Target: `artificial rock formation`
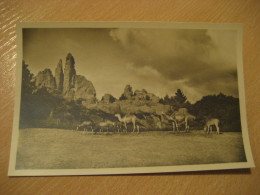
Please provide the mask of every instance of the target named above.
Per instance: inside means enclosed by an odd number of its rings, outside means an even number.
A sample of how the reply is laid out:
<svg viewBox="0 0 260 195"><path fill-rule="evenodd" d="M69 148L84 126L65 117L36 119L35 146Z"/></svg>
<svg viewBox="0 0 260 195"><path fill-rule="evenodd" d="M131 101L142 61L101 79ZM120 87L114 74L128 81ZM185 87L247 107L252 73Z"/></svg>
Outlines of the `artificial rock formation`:
<svg viewBox="0 0 260 195"><path fill-rule="evenodd" d="M126 85L126 86L123 93L121 97L122 100L131 100L133 95L133 91L131 86L130 85Z"/></svg>
<svg viewBox="0 0 260 195"><path fill-rule="evenodd" d="M41 71L36 75L35 80L35 86L39 89L43 87L44 87L49 91L51 92L52 91L56 89L56 85L55 78L53 75L51 70L50 69L46 69L42 71Z"/></svg>
<svg viewBox="0 0 260 195"><path fill-rule="evenodd" d="M134 95L134 99L137 100L149 100L149 98L147 94L148 94L146 90L144 89L142 90L135 90Z"/></svg>
<svg viewBox="0 0 260 195"><path fill-rule="evenodd" d="M114 97L110 94L106 94L102 97L101 101L106 104L112 103L116 101L116 98Z"/></svg>
<svg viewBox="0 0 260 195"><path fill-rule="evenodd" d="M37 89L39 89L43 87L46 87L49 92L57 92L62 95L65 99L70 100L80 100L85 103L96 103L96 92L94 87L91 81L87 80L84 76L78 75L76 75L75 62L74 57L69 53L66 57L66 61L64 70L63 72L62 60L59 61L55 70L55 78L53 75L51 70L49 69L45 69L44 71L40 71L36 77L35 76L35 81Z"/></svg>
<svg viewBox="0 0 260 195"><path fill-rule="evenodd" d="M61 93L62 93L63 89L64 75L63 70L62 61L61 58L55 70L55 75L56 83L57 91Z"/></svg>
<svg viewBox="0 0 260 195"><path fill-rule="evenodd" d="M64 72L64 76L63 91L64 94L69 94L71 89L74 88L76 73L75 67L75 63L74 58L71 53L69 53L66 58L66 60Z"/></svg>
<svg viewBox="0 0 260 195"><path fill-rule="evenodd" d="M73 99L75 100L79 99L83 99L86 103L95 103L96 101L96 92L94 87L91 81L87 80L84 76L78 75L75 76L75 81L73 91L74 91L74 95Z"/></svg>

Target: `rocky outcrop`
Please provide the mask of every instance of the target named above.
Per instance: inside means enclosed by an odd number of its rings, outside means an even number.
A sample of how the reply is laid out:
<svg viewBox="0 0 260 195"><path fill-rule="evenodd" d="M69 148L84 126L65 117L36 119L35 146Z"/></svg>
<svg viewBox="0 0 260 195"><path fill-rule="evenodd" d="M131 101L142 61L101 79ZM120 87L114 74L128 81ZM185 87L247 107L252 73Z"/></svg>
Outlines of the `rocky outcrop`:
<svg viewBox="0 0 260 195"><path fill-rule="evenodd" d="M69 53L66 58L66 60L64 72L63 93L64 98L70 100L79 100L79 99L83 101L83 103L95 103L96 101L96 92L94 87L91 81L87 80L84 76L78 75L76 74L74 57Z"/></svg>
<svg viewBox="0 0 260 195"><path fill-rule="evenodd" d="M158 103L160 99L159 97L151 93L148 93L145 89L139 90L135 90L134 94L131 86L130 85L126 85L126 86L123 93L120 98L120 100L125 100L142 101L151 101L155 103Z"/></svg>
<svg viewBox="0 0 260 195"><path fill-rule="evenodd" d="M74 89L73 87L70 91L74 90L74 95L73 100L82 99L86 102L84 103L95 103L96 101L96 91L91 81L87 80L84 76L78 75L75 76L75 80Z"/></svg>
<svg viewBox="0 0 260 195"><path fill-rule="evenodd" d="M66 57L66 61L64 70L63 72L62 60L59 61L55 70L55 78L50 69L46 69L43 71L39 72L35 79L36 87L37 87L36 91L44 86L48 91L48 92L52 92L57 95L58 94L62 96L66 99L72 101L70 100L75 100L75 101L79 100L85 104L90 103L96 103L96 92L94 87L91 81L87 80L84 76L76 75L75 62L74 57L69 53Z"/></svg>
<svg viewBox="0 0 260 195"><path fill-rule="evenodd" d="M36 75L35 80L35 86L39 89L43 87L44 87L50 92L54 91L56 88L56 84L55 77L53 75L51 70L50 69L46 69L42 71L41 71Z"/></svg>
<svg viewBox="0 0 260 195"><path fill-rule="evenodd" d="M135 90L134 95L134 99L137 100L150 100L147 92L145 89L141 89L143 90Z"/></svg>
<svg viewBox="0 0 260 195"><path fill-rule="evenodd" d="M57 91L61 93L62 93L63 89L64 75L63 70L62 61L61 58L55 70L55 75L56 83Z"/></svg>
<svg viewBox="0 0 260 195"><path fill-rule="evenodd" d="M102 102L106 104L112 103L116 101L116 98L114 97L110 94L106 94L102 97L101 102Z"/></svg>
<svg viewBox="0 0 260 195"><path fill-rule="evenodd" d="M126 85L126 86L123 93L120 98L120 100L131 100L133 95L133 91L131 86L130 85Z"/></svg>
<svg viewBox="0 0 260 195"><path fill-rule="evenodd" d="M155 103L158 103L160 99L159 97L151 93L147 93L147 95L149 98L149 100Z"/></svg>
<svg viewBox="0 0 260 195"><path fill-rule="evenodd" d="M75 64L74 57L69 53L66 58L66 60L64 72L64 76L63 91L64 94L68 94L72 93L70 91L73 87L74 89L76 73L75 66Z"/></svg>

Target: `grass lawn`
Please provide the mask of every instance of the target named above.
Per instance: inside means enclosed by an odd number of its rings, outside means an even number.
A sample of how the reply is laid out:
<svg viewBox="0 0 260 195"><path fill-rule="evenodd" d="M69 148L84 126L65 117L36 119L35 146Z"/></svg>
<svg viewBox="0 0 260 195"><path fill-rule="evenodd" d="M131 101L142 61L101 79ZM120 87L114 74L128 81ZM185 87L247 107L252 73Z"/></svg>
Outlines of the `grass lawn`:
<svg viewBox="0 0 260 195"><path fill-rule="evenodd" d="M159 131L137 133L119 134L105 133L93 135L83 135L78 131L55 129L45 129L36 128L32 129L23 129L19 131L19 138L17 156L16 169L69 169L92 168L107 168L157 166L183 165L200 164L237 162L246 161L242 139L242 134L238 132L225 132L219 135L213 134L207 135L203 130L195 130L190 133L182 133L174 134L173 132Z"/></svg>

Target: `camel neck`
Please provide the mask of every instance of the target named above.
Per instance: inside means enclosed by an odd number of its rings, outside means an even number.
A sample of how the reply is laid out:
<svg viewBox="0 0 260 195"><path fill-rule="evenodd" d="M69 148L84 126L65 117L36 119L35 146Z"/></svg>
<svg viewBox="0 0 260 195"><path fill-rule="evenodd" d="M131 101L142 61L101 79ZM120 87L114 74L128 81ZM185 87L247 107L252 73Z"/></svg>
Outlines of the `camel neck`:
<svg viewBox="0 0 260 195"><path fill-rule="evenodd" d="M117 116L119 121L123 120L122 119L120 114L118 115Z"/></svg>

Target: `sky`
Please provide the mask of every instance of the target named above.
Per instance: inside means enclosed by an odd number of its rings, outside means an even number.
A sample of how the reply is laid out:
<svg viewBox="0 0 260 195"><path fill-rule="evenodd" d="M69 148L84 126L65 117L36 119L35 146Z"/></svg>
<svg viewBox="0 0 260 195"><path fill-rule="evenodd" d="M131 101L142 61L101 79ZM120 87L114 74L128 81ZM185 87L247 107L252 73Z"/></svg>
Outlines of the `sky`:
<svg viewBox="0 0 260 195"><path fill-rule="evenodd" d="M40 71L50 67L53 73L60 59L62 59L64 68L66 55L70 52L73 56L75 60L75 67L78 75L84 75L88 80L92 81L99 99L106 93L111 94L117 98L121 96L126 85L129 84L133 87L133 90L144 89L160 97L164 97L167 94L173 96L178 88L182 90L190 102L195 102L205 95L222 93L238 97L237 68L236 54L237 42L236 31L228 30L186 29L116 28L80 28L54 29L32 28L23 30L23 58L31 71L35 75Z"/></svg>

